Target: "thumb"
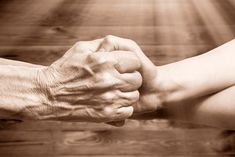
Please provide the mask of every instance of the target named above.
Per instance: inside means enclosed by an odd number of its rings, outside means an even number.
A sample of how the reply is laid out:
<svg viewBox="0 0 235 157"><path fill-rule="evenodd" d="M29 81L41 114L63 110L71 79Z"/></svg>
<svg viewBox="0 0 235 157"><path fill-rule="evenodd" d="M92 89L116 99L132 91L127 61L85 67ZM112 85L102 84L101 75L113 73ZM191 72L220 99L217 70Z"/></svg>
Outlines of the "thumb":
<svg viewBox="0 0 235 157"><path fill-rule="evenodd" d="M105 37L100 45L99 50L98 48L98 52L108 52L117 50L121 50L117 47L117 43L115 41L115 37L111 36L106 36L108 37Z"/></svg>
<svg viewBox="0 0 235 157"><path fill-rule="evenodd" d="M147 80L152 81L156 76L157 75L155 66L150 59L146 56L138 45L133 41L129 39L122 38L110 35L109 35L104 38L102 43L101 43L99 48L98 50L99 52L103 51L107 52L120 50L125 51L130 51L135 52L139 59L141 63L140 73L141 73L144 80ZM144 83L146 83L145 81ZM150 84L149 82L148 84Z"/></svg>

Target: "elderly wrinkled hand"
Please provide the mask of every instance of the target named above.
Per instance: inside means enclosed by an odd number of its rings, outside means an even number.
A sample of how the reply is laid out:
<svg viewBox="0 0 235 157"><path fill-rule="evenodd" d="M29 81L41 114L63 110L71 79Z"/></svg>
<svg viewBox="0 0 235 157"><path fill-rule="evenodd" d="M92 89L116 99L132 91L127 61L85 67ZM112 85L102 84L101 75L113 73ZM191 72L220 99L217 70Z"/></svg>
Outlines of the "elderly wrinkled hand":
<svg viewBox="0 0 235 157"><path fill-rule="evenodd" d="M47 113L37 114L41 116L36 118L44 119L60 120L73 121L83 121L102 122L106 122L125 119L131 116L133 112L133 107L131 106L139 100L139 94L138 89L142 83L142 78L140 74L137 70L139 70L141 64L135 53L131 52L114 51L112 52L97 52L101 40L94 40L96 41L84 42L79 42L72 47L65 55L50 66L42 69L39 74L40 83L42 90L46 91L48 99L48 103L45 105Z"/></svg>

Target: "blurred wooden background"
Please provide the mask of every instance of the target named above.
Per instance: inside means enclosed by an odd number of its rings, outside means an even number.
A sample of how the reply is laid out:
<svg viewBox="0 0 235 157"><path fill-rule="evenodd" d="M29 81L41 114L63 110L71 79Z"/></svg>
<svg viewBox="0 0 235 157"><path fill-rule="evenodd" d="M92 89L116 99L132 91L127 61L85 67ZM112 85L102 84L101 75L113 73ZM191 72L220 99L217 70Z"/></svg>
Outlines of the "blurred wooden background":
<svg viewBox="0 0 235 157"><path fill-rule="evenodd" d="M235 0L0 0L0 57L18 60L39 64L48 65L61 56L71 46L78 40L92 40L110 34L133 39L140 45L153 62L158 65L169 63L206 52L234 38L235 34ZM128 120L126 125L120 129L103 124L82 123L44 122L28 122L0 121L0 157L46 157L57 156L62 157L89 156L98 157L103 156L110 157L158 156L179 157L198 156L202 157L209 156L235 156L235 139L232 131L227 131L222 134L220 129L178 123L155 119L142 121Z"/></svg>

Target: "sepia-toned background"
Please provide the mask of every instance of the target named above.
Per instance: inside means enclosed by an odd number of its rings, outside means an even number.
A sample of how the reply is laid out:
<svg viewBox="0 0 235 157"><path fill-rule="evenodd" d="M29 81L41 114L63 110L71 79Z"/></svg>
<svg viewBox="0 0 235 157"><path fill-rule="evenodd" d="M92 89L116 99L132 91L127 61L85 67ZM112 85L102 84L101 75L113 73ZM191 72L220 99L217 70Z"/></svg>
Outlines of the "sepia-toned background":
<svg viewBox="0 0 235 157"><path fill-rule="evenodd" d="M139 44L146 54L157 65L161 65L204 53L234 38L235 34L235 0L0 0L0 57L38 64L48 65L61 56L70 47L79 40L91 40L103 37L110 34L133 39ZM118 128L103 124L88 123L38 122L0 121L0 157L65 157L86 156L99 157L103 156L112 157L156 156L161 157L199 157L214 156L219 157L235 155L235 133L219 129L176 122L159 119L141 121L129 120L124 127Z"/></svg>

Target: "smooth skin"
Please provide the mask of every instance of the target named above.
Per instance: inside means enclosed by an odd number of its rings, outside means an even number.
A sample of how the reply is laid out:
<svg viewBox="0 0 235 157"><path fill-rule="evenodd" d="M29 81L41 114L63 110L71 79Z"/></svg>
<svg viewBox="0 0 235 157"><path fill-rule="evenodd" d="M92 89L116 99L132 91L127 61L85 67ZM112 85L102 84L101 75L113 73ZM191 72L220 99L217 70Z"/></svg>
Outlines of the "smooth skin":
<svg viewBox="0 0 235 157"><path fill-rule="evenodd" d="M138 45L134 41L113 36L107 36L99 50L102 51L110 51L122 50L135 52L141 61L141 72L143 79L143 86L139 89L140 93L140 100L134 106L136 114L139 114L149 112L156 112L160 109L163 109L168 116L164 118L171 118L177 120L182 120L188 122L203 124L230 129L235 129L235 124L232 119L235 119L235 64L234 60L235 56L234 49L235 51L235 39L207 53L177 62L161 66L154 66L148 58L144 54ZM135 116L135 118L143 118L143 116Z"/></svg>

